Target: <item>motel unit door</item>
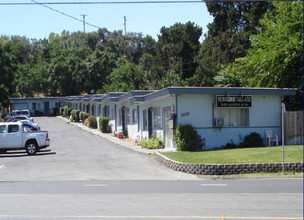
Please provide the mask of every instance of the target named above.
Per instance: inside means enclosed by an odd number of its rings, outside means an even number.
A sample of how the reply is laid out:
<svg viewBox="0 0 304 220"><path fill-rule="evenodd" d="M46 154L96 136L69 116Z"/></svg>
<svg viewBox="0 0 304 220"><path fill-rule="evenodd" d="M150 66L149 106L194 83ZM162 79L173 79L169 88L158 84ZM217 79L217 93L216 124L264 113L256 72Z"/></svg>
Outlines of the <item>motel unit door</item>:
<svg viewBox="0 0 304 220"><path fill-rule="evenodd" d="M163 111L163 140L165 147L166 148L170 148L170 142L173 137L171 137L170 127L170 123L171 111L170 107L168 108L164 108Z"/></svg>

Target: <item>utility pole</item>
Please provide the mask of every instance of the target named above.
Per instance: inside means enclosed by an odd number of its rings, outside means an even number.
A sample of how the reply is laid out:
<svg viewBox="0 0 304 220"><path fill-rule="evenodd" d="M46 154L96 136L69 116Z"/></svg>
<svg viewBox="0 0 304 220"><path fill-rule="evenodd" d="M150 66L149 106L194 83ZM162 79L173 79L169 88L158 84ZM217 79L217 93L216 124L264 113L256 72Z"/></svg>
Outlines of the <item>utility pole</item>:
<svg viewBox="0 0 304 220"><path fill-rule="evenodd" d="M88 15L82 14L83 15L79 15L83 17L83 24L84 34L85 32L85 17Z"/></svg>
<svg viewBox="0 0 304 220"><path fill-rule="evenodd" d="M127 20L125 15L124 18L124 32L126 36L126 22Z"/></svg>

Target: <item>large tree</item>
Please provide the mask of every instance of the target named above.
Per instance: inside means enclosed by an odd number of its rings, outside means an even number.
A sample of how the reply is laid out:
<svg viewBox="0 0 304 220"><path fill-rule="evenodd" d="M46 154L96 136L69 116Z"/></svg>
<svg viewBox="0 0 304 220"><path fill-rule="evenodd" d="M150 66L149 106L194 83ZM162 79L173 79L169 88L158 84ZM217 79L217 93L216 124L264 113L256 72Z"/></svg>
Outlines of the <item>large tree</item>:
<svg viewBox="0 0 304 220"><path fill-rule="evenodd" d="M259 28L259 20L262 16L271 6L269 2L257 1L245 1L243 2L223 1L221 2L210 2L206 3L209 12L214 18L213 22L208 25L208 31L202 44L200 50L197 60L199 64L195 75L191 81L191 84L198 86L212 86L215 84L213 77L217 75L218 72L239 57L244 57L247 53L247 51L250 47L250 37L252 34L256 34Z"/></svg>
<svg viewBox="0 0 304 220"><path fill-rule="evenodd" d="M289 109L296 109L303 108L303 3L298 1L294 2L273 2L276 11L268 11L260 22L261 26L257 35L251 35L252 48L248 52L246 57L237 59L234 65L229 66L218 78L221 84L227 86L234 86L236 85L257 87L298 88L298 95L292 99L286 99Z"/></svg>
<svg viewBox="0 0 304 220"><path fill-rule="evenodd" d="M159 75L154 78L157 80L161 80L162 78L166 78L168 73L174 73L178 75L180 79L184 81L189 78L192 77L194 72L197 67L197 63L195 62L195 58L199 50L200 44L199 40L202 34L202 29L193 23L189 22L185 24L178 23L168 28L162 27L160 33L158 37L158 41L156 45L157 52L156 59L155 63L157 66L156 70Z"/></svg>
<svg viewBox="0 0 304 220"><path fill-rule="evenodd" d="M140 68L136 65L135 64L128 61L123 57L121 57L117 62L117 68L114 69L108 77L108 83L104 85L104 90L106 93L115 91L118 92L126 92L134 90L142 90L147 89L147 85L145 84L145 80L144 75Z"/></svg>
<svg viewBox="0 0 304 220"><path fill-rule="evenodd" d="M2 44L0 44L0 108L3 107L7 107L9 102L8 101L8 97L13 93L14 89L13 83L14 81L14 77L15 65L14 65L10 56L7 52L4 51Z"/></svg>

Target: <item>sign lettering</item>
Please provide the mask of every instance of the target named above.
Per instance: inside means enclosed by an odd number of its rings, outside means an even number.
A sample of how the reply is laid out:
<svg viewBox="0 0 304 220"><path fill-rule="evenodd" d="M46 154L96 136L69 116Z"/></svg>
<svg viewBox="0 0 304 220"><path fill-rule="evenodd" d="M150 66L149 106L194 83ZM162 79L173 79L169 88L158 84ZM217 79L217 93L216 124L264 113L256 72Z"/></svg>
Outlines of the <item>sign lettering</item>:
<svg viewBox="0 0 304 220"><path fill-rule="evenodd" d="M221 108L243 108L247 108L252 106L252 97L250 96L216 96L216 107Z"/></svg>

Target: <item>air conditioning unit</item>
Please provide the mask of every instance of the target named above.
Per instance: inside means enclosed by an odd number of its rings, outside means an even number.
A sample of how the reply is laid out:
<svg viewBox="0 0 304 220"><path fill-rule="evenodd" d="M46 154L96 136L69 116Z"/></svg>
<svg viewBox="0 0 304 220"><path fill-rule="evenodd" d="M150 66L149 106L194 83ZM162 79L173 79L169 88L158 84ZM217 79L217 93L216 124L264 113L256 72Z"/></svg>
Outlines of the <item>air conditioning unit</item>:
<svg viewBox="0 0 304 220"><path fill-rule="evenodd" d="M224 120L221 118L216 118L215 121L215 127L223 127L224 125Z"/></svg>

